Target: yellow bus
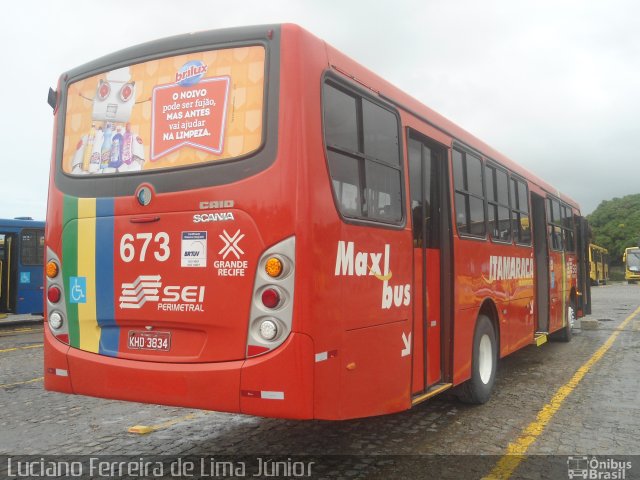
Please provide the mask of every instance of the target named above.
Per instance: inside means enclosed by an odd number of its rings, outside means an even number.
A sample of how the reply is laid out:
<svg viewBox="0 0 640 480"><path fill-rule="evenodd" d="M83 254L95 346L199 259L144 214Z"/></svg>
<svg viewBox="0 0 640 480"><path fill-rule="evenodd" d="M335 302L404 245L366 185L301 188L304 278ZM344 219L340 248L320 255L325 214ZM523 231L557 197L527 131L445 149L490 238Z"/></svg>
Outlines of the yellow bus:
<svg viewBox="0 0 640 480"><path fill-rule="evenodd" d="M589 254L590 276L590 280L592 285L606 284L609 278L609 259L608 250L600 246L593 244L589 244Z"/></svg>
<svg viewBox="0 0 640 480"><path fill-rule="evenodd" d="M627 247L623 255L623 261L625 264L625 278L629 284L636 283L640 278L640 247Z"/></svg>

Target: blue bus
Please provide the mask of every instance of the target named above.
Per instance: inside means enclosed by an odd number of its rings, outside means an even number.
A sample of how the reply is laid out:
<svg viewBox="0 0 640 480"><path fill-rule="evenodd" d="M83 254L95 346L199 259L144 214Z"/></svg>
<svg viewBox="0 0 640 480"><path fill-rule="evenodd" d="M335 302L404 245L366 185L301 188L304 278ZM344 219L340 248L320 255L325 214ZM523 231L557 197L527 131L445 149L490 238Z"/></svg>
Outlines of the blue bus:
<svg viewBox="0 0 640 480"><path fill-rule="evenodd" d="M19 217L14 219L0 219L0 313L25 314L39 314L43 312L43 295L44 233L45 221L34 221L29 217Z"/></svg>

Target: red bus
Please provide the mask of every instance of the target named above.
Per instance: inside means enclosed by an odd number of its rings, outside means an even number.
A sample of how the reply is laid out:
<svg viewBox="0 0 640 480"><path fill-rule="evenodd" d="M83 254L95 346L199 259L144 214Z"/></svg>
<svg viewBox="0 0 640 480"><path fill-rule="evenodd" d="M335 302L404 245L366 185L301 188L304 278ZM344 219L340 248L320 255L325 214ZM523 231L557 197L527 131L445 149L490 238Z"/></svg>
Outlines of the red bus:
<svg viewBox="0 0 640 480"><path fill-rule="evenodd" d="M574 318L585 310L584 223L577 204L537 177L303 29L287 24L203 32L160 40L123 50L64 73L49 97L55 117L46 235L47 288L45 343L45 387L49 390L107 398L285 418L345 419L399 412L451 387L465 402L486 403L493 387L498 359L550 335L569 341Z"/></svg>

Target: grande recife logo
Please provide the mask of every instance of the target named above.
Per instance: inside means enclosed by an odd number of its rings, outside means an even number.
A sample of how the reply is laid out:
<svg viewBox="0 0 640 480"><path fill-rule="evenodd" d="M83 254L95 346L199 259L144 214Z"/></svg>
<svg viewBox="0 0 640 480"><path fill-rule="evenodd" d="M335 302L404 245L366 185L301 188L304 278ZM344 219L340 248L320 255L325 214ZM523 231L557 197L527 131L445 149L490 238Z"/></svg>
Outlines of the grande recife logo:
<svg viewBox="0 0 640 480"><path fill-rule="evenodd" d="M176 71L174 83L154 87L152 94L151 149L151 161L154 161L179 149L188 146L214 154L221 154L223 150L224 133L226 120L227 104L231 80L229 76L205 77L209 67L200 61L194 60L186 63Z"/></svg>
<svg viewBox="0 0 640 480"><path fill-rule="evenodd" d="M202 79L208 68L204 63L198 60L186 62L176 73L176 83L183 87L191 86L197 84Z"/></svg>

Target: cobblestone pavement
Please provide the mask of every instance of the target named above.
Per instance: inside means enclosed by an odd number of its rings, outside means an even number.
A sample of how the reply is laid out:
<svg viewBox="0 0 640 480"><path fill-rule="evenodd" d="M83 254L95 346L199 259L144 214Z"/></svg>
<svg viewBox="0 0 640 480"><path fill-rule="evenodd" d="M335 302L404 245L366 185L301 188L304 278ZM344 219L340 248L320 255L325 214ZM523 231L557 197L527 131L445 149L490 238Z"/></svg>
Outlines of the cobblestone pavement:
<svg viewBox="0 0 640 480"><path fill-rule="evenodd" d="M341 422L279 420L114 401L45 392L42 383L42 324L0 326L0 455L89 454L136 455L250 455L319 456L319 478L472 478L480 478L488 472L560 387L564 385L640 304L640 286L617 284L593 288L593 313L589 318L601 320L598 330L576 330L570 344L549 342L541 347L529 346L501 361L493 398L483 406L465 406L451 396L441 396L400 414ZM567 478L566 455L640 455L640 317L622 331L608 352L590 369L527 451L527 456L511 478ZM563 467L557 472L541 465L542 455L562 455ZM158 430L144 436L128 433L128 427L141 424L161 426ZM640 457L636 458L633 473L640 475ZM468 468L464 477L455 472L464 463Z"/></svg>

